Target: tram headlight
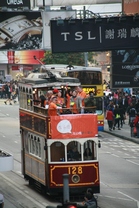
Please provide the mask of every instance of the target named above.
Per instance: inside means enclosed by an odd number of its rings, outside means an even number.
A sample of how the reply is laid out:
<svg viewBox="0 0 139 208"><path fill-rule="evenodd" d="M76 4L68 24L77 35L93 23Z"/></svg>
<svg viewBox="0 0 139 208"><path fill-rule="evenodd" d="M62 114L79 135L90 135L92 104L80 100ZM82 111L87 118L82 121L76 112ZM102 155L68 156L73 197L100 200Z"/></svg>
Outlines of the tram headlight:
<svg viewBox="0 0 139 208"><path fill-rule="evenodd" d="M81 180L80 179L79 175L75 174L77 175L73 175L72 177L72 181L73 183L77 183Z"/></svg>

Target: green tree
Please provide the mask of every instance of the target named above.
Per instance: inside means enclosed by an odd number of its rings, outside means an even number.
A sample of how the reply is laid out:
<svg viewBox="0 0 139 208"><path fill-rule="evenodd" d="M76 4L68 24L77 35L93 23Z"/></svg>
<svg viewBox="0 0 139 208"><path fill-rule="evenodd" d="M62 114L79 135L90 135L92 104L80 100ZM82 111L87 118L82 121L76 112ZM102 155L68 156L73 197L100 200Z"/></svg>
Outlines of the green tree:
<svg viewBox="0 0 139 208"><path fill-rule="evenodd" d="M57 53L53 54L49 51L46 51L43 59L41 60L46 64L62 64L73 65L77 65L84 66L85 64L84 54L83 52L75 53ZM94 53L92 52L88 52L88 60L91 64L96 62L95 61L93 58Z"/></svg>

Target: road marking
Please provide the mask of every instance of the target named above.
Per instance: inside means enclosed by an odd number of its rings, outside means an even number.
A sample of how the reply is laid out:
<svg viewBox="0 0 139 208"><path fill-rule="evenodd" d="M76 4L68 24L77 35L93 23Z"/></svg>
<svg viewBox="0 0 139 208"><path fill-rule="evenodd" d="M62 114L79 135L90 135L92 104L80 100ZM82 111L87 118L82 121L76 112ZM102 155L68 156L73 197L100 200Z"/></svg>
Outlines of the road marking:
<svg viewBox="0 0 139 208"><path fill-rule="evenodd" d="M127 201L134 201L131 199L125 198L117 197L119 198L116 197L104 195L99 194L99 195L96 196L99 197L104 197L109 198L122 200Z"/></svg>
<svg viewBox="0 0 139 208"><path fill-rule="evenodd" d="M134 201L137 202L137 208L139 208L139 201L138 201L135 199L126 194L125 194L122 192L119 191L117 192L127 197L128 198L129 198Z"/></svg>
<svg viewBox="0 0 139 208"><path fill-rule="evenodd" d="M28 195L30 194L25 193L28 191L24 189L24 191L22 190L20 190L20 186L18 185L14 182L8 178L4 175L0 173L0 174L5 180L7 184L11 187L13 187L11 188L17 191L17 192L21 194L27 198L39 207L41 208L45 208L44 207L41 203L42 203L42 201L40 202L37 198L36 202L31 196ZM46 206L49 204L45 203L45 207Z"/></svg>
<svg viewBox="0 0 139 208"><path fill-rule="evenodd" d="M112 156L119 157L118 155L112 154L111 153Z"/></svg>
<svg viewBox="0 0 139 208"><path fill-rule="evenodd" d="M128 156L130 155L127 153L123 153Z"/></svg>
<svg viewBox="0 0 139 208"><path fill-rule="evenodd" d="M127 161L132 163L136 165L139 165L139 164L130 160L127 160Z"/></svg>

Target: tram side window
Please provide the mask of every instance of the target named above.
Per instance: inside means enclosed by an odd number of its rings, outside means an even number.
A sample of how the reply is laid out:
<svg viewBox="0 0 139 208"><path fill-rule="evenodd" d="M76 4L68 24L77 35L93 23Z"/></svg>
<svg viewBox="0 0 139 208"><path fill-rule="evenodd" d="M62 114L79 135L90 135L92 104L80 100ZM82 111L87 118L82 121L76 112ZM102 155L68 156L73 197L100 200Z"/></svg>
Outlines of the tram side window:
<svg viewBox="0 0 139 208"><path fill-rule="evenodd" d="M78 142L73 141L69 143L68 142L67 149L67 161L70 161L68 162L73 161L80 161L81 159L81 144Z"/></svg>
<svg viewBox="0 0 139 208"><path fill-rule="evenodd" d="M44 159L44 150L43 152L44 142L43 144L44 139L40 137L35 136L37 135L29 134L28 139L29 153L34 155L34 156L38 157L42 159Z"/></svg>
<svg viewBox="0 0 139 208"><path fill-rule="evenodd" d="M84 152L83 156L84 160L96 160L97 158L97 152L95 151L97 151L96 147L96 143L94 141L88 140L88 141L84 143Z"/></svg>
<svg viewBox="0 0 139 208"><path fill-rule="evenodd" d="M50 148L51 162L56 162L65 161L65 147L63 143L59 142L55 142L51 144Z"/></svg>

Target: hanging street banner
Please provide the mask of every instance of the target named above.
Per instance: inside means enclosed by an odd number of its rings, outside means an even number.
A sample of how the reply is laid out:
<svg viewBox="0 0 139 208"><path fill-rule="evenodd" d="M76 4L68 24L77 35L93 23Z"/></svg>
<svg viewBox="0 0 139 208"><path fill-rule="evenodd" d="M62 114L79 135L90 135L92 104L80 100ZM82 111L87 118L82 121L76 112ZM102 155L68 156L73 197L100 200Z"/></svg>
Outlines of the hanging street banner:
<svg viewBox="0 0 139 208"><path fill-rule="evenodd" d="M34 50L42 48L42 22L41 13L39 12L1 12L0 19L0 50L28 50L32 49Z"/></svg>
<svg viewBox="0 0 139 208"><path fill-rule="evenodd" d="M28 7L30 10L30 0L1 0L0 3L0 7L14 8L23 7Z"/></svg>
<svg viewBox="0 0 139 208"><path fill-rule="evenodd" d="M111 88L138 88L139 86L139 49L132 49L130 50L116 50L112 51L112 69L111 73L112 77L111 82Z"/></svg>
<svg viewBox="0 0 139 208"><path fill-rule="evenodd" d="M121 17L99 18L101 17L90 19L85 19L57 20L50 20L51 34L51 43L52 53L75 52L79 52L100 51L115 50L126 49L139 48L139 44L137 44L139 41L139 16L121 16Z"/></svg>

